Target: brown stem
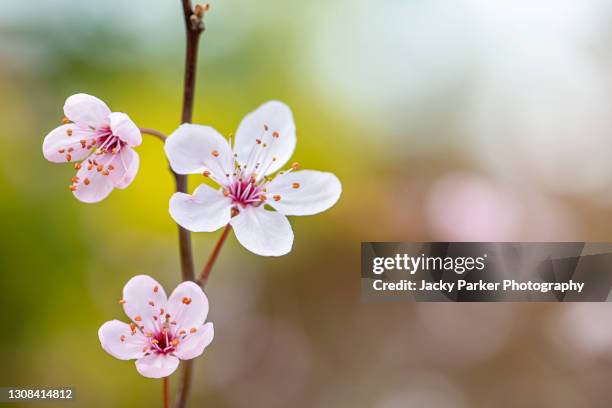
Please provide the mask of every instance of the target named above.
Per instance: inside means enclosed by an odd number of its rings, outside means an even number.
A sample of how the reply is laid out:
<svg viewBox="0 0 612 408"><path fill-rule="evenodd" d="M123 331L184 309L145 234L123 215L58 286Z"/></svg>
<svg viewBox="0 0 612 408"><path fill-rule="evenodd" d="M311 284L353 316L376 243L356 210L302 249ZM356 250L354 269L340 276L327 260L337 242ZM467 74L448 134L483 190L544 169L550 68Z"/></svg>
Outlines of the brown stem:
<svg viewBox="0 0 612 408"><path fill-rule="evenodd" d="M169 387L169 381L168 377L164 377L163 380L163 392L164 408L169 408L170 406Z"/></svg>
<svg viewBox="0 0 612 408"><path fill-rule="evenodd" d="M138 129L142 132L141 133L150 135L155 137L159 139L164 143L167 138L168 137L161 132L151 128L140 128Z"/></svg>
<svg viewBox="0 0 612 408"><path fill-rule="evenodd" d="M181 123L192 122L193 109L198 48L200 36L204 29L204 25L202 20L203 10L201 6L197 6L197 11L193 10L191 0L182 0L186 39L186 52L184 78L183 105ZM179 226L179 243L182 277L182 281L195 281L195 276L190 232ZM193 360L183 361L180 385L175 406L179 408L185 408L190 389L193 364ZM187 175L181 175L174 173L177 192L187 192Z"/></svg>
<svg viewBox="0 0 612 408"><path fill-rule="evenodd" d="M231 225L228 223L225 227L210 256L199 277L196 282L202 287L204 288L207 284L210 273L215 263L221 249L231 229Z"/></svg>

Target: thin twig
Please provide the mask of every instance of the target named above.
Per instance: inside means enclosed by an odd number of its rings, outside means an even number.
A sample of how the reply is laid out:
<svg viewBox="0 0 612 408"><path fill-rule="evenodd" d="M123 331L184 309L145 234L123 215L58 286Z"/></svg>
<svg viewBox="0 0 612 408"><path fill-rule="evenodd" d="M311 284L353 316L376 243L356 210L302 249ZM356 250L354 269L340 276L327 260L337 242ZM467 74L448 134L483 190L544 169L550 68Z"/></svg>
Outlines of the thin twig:
<svg viewBox="0 0 612 408"><path fill-rule="evenodd" d="M210 273L215 263L221 249L231 229L231 224L228 223L225 227L210 256L199 277L196 282L197 283L204 288L207 284Z"/></svg>
<svg viewBox="0 0 612 408"><path fill-rule="evenodd" d="M186 50L184 80L183 105L181 123L191 122L193 113L198 48L200 36L204 29L201 12L195 13L190 0L182 0L186 39ZM182 281L195 281L195 276L190 232L178 225L179 233L179 246L181 263ZM193 360L183 361L180 384L175 407L180 408L185 408L190 389L193 364ZM178 174L174 173L177 192L187 192L187 176Z"/></svg>
<svg viewBox="0 0 612 408"><path fill-rule="evenodd" d="M169 408L170 406L169 386L169 381L168 377L164 377L163 380L163 392L164 408Z"/></svg>
<svg viewBox="0 0 612 408"><path fill-rule="evenodd" d="M168 137L161 132L157 130L150 128L140 128L138 129L142 132L141 133L150 135L156 137L162 141L164 143L167 138Z"/></svg>

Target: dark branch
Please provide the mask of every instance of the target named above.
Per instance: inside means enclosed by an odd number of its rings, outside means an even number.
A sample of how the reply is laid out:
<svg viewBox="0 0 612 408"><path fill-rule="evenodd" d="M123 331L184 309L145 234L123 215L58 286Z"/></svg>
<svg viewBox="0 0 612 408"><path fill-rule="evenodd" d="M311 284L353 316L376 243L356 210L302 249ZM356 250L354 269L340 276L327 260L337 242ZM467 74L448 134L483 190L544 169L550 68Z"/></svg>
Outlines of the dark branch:
<svg viewBox="0 0 612 408"><path fill-rule="evenodd" d="M186 39L186 50L183 97L183 106L181 118L182 123L192 122L194 100L198 50L200 36L204 29L202 17L207 7L196 6L195 12L190 0L182 0ZM195 275L190 232L179 226L179 243L182 277L182 281L195 281ZM189 394L193 367L193 360L183 361L181 379L175 407L184 408ZM187 176L174 173L177 192L187 192Z"/></svg>

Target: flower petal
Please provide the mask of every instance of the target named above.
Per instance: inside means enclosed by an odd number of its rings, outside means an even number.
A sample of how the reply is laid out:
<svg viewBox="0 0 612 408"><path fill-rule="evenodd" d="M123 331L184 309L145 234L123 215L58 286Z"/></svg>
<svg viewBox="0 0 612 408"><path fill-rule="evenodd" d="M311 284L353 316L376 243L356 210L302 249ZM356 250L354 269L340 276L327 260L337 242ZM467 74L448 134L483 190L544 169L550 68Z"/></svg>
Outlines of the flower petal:
<svg viewBox="0 0 612 408"><path fill-rule="evenodd" d="M113 135L117 136L131 147L139 146L142 142L142 136L139 129L126 113L119 112L114 112L109 115L110 123L110 127Z"/></svg>
<svg viewBox="0 0 612 408"><path fill-rule="evenodd" d="M222 194L219 190L215 190L205 184L201 184L194 192L193 195L182 193L176 193L171 197L169 205L169 211L172 218L182 227L194 232L209 232L214 231L224 226L230 221L232 200Z"/></svg>
<svg viewBox="0 0 612 408"><path fill-rule="evenodd" d="M264 256L280 256L286 254L291 250L294 236L291 226L285 215L278 212L269 211L261 207L251 207L241 208L239 214L232 218L230 222L234 230L238 241L248 250L256 254Z"/></svg>
<svg viewBox="0 0 612 408"><path fill-rule="evenodd" d="M266 186L268 200L267 203L281 213L287 215L312 215L326 210L335 204L339 198L342 190L341 184L337 177L332 173L309 170L303 170L278 175Z"/></svg>
<svg viewBox="0 0 612 408"><path fill-rule="evenodd" d="M93 203L101 201L108 196L114 187L110 176L105 176L102 171L98 171L98 165L105 166L114 159L111 154L105 154L97 156L96 161L97 165L92 165L88 160L83 162L76 176L78 181L75 185L77 189L73 191L73 195L79 200L86 203Z"/></svg>
<svg viewBox="0 0 612 408"><path fill-rule="evenodd" d="M102 101L96 97L84 93L80 93L71 96L67 99L64 105L64 113L67 118L77 124L89 127L96 131L102 127L110 125L109 116L111 112L107 105Z"/></svg>
<svg viewBox="0 0 612 408"><path fill-rule="evenodd" d="M184 329L188 334L192 329L198 329L205 323L209 308L208 300L202 289L195 283L190 281L186 281L178 285L171 295L167 303L166 313L170 314L170 320L177 321L175 332L179 332Z"/></svg>
<svg viewBox="0 0 612 408"><path fill-rule="evenodd" d="M85 140L85 146L90 145L92 140L95 136L94 132L90 130L84 130L73 124L66 124L58 127L51 131L45 138L43 144L43 154L46 159L52 162L61 163L71 161L80 161L89 155L92 150L82 146L81 141Z"/></svg>
<svg viewBox="0 0 612 408"><path fill-rule="evenodd" d="M180 342L174 354L182 360L186 360L195 358L202 354L205 349L212 341L214 337L214 328L213 323L209 322L198 328L195 333L188 333L185 338L185 339Z"/></svg>
<svg viewBox="0 0 612 408"><path fill-rule="evenodd" d="M123 360L127 360L140 358L144 356L143 348L148 344L147 340L138 330L133 334L129 325L118 320L113 320L105 323L99 328L98 335L102 348L114 357Z"/></svg>
<svg viewBox="0 0 612 408"><path fill-rule="evenodd" d="M156 327L157 321L153 318L163 314L160 310L166 308L167 297L163 287L155 280L149 276L145 275L137 275L130 279L123 289L123 307L126 314L136 325L140 327L144 326L144 331L153 332Z"/></svg>
<svg viewBox="0 0 612 408"><path fill-rule="evenodd" d="M176 357L171 355L151 354L136 360L135 364L138 372L142 375L149 378L162 378L171 375L177 368L180 360Z"/></svg>
<svg viewBox="0 0 612 408"><path fill-rule="evenodd" d="M128 146L124 146L113 161L114 168L109 175L113 183L114 187L121 189L128 187L134 179L139 169L139 156L134 149Z"/></svg>
<svg viewBox="0 0 612 408"><path fill-rule="evenodd" d="M234 146L234 150L240 163L247 166L248 173L252 172L258 163L258 177L273 173L281 168L290 158L295 148L296 142L295 126L292 113L288 106L278 101L269 101L244 117L237 130Z"/></svg>
<svg viewBox="0 0 612 408"><path fill-rule="evenodd" d="M165 151L173 170L180 174L194 174L206 171L211 172L210 177L220 183L227 178L226 174L233 173L233 154L227 140L212 127L190 124L183 124L168 137L165 143Z"/></svg>

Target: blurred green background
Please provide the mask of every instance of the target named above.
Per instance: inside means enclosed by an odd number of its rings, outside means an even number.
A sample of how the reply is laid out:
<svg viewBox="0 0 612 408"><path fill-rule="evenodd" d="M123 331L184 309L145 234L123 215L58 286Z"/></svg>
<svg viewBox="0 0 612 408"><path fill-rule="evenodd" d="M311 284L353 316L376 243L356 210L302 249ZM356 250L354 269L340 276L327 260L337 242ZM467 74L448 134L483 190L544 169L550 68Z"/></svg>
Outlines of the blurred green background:
<svg viewBox="0 0 612 408"><path fill-rule="evenodd" d="M291 218L296 238L292 253L280 258L260 258L244 250L231 235L207 286L217 337L196 365L191 406L240 407L561 407L610 406L612 366L612 309L606 304L468 304L360 303L359 242L364 241L495 240L518 241L610 240L612 175L612 30L612 4L602 0L558 0L495 2L484 0L441 0L235 1L212 2L200 51L194 121L213 126L228 136L245 114L269 99L281 99L293 109L299 139L294 159L305 167L335 172L342 181L344 191L339 204L321 215ZM117 190L101 203L89 205L75 201L68 189L72 166L47 163L40 152L44 136L61 122L64 99L81 91L101 97L115 111L126 111L138 125L171 133L180 119L184 44L180 1L3 0L0 5L0 241L1 386L70 386L76 389L77 406L161 406L161 382L140 377L131 362L118 361L100 349L97 328L108 319L125 319L117 301L128 278L143 273L155 277L170 291L179 281L176 229L166 210L173 187L160 141L144 136L139 175L126 191ZM196 265L202 267L219 233L193 234ZM201 181L191 177L191 190Z"/></svg>

